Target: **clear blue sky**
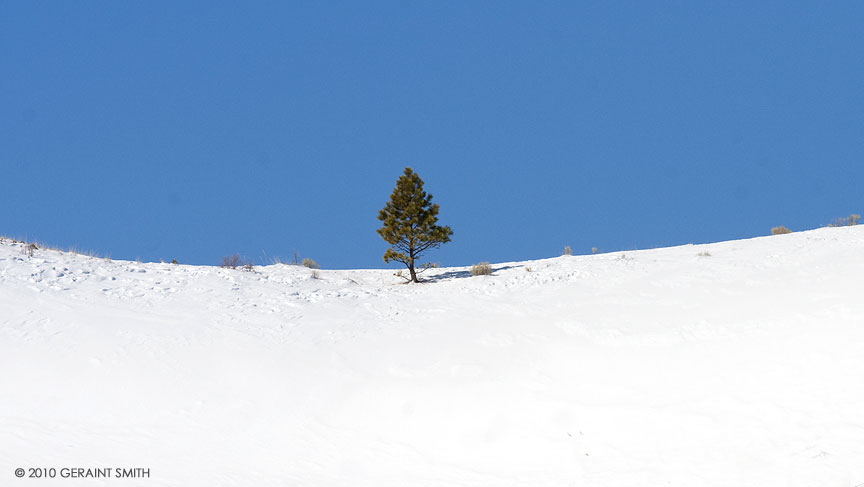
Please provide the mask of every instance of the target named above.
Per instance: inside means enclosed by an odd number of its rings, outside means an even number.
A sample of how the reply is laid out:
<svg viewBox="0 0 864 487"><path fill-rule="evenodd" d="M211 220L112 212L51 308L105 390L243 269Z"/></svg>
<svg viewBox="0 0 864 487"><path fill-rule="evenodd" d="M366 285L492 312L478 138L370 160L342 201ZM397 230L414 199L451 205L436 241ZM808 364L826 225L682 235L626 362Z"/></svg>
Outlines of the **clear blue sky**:
<svg viewBox="0 0 864 487"><path fill-rule="evenodd" d="M263 255L289 257L294 249L328 268L384 267L377 215L406 164L416 169L441 207L440 220L454 229L453 241L427 257L448 266L557 256L566 244L583 253L716 241L762 235L780 223L795 230L822 226L835 217L864 212L864 3L860 2L217 2L0 2L0 234L95 250L117 259L178 260L182 263L214 264L235 251L261 262Z"/></svg>

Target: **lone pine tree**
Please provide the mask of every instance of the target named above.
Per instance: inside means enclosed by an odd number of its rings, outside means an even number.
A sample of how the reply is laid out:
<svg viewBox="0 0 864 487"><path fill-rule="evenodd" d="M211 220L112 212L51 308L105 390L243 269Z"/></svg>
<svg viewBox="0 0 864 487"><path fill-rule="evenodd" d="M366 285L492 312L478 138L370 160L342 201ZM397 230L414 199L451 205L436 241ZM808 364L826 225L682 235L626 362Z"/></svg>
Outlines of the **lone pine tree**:
<svg viewBox="0 0 864 487"><path fill-rule="evenodd" d="M378 218L384 225L376 231L391 246L383 256L385 262L395 261L405 264L410 273L411 282L419 282L415 268L417 258L426 251L449 241L453 232L449 227L437 225L439 205L431 203L432 195L428 195L423 189L423 181L409 166L399 178L387 204L379 213Z"/></svg>

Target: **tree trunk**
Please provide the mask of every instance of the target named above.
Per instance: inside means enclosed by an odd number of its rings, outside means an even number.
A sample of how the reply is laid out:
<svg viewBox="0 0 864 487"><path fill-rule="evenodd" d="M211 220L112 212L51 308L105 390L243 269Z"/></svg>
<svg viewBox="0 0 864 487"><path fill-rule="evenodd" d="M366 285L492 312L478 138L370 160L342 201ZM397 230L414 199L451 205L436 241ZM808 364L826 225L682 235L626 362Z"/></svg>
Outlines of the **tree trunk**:
<svg viewBox="0 0 864 487"><path fill-rule="evenodd" d="M413 240L411 246L409 250L409 259L408 266L410 274L411 280L416 283L420 283L416 273L414 263L415 265L415 251L413 247Z"/></svg>

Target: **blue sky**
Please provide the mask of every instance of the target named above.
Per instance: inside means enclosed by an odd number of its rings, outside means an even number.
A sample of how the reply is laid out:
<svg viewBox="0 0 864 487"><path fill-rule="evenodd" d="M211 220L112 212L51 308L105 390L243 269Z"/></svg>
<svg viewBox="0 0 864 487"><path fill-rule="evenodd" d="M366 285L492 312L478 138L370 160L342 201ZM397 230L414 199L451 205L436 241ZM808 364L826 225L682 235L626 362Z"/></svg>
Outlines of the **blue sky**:
<svg viewBox="0 0 864 487"><path fill-rule="evenodd" d="M794 230L822 226L835 217L864 212L864 34L864 5L860 2L330 2L0 2L0 234L89 249L118 259L169 260L213 265L234 251L258 261L299 251L327 268L385 267L377 217L404 166L414 167L441 206L440 221L454 229L453 240L426 259L450 265L543 258L560 254L565 244L582 253L718 241L763 235L780 223Z"/></svg>

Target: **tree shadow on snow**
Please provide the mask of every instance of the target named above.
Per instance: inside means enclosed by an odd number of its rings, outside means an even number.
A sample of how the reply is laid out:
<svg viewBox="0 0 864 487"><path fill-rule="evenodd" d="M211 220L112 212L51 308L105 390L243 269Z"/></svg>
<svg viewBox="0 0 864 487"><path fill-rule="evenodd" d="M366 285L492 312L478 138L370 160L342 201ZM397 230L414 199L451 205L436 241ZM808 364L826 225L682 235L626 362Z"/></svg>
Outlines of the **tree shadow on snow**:
<svg viewBox="0 0 864 487"><path fill-rule="evenodd" d="M470 272L470 270L465 270L463 271L452 271L426 277L421 279L421 282L434 282L473 277ZM494 276L496 272L524 266L520 265L517 265L515 266L509 266L493 267L493 273L490 275Z"/></svg>

